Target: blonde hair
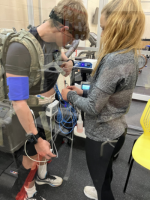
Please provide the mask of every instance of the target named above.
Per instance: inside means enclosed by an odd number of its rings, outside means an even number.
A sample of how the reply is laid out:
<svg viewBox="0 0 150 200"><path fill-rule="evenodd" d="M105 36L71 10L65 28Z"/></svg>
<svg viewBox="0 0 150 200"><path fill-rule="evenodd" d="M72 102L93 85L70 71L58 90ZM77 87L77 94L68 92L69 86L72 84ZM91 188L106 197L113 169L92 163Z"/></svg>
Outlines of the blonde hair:
<svg viewBox="0 0 150 200"><path fill-rule="evenodd" d="M101 14L104 14L106 21L106 26L104 30L104 33L101 39L100 45L99 56L97 64L95 68L92 73L92 75L94 75L103 57L109 53L115 52L121 50L125 50L120 52L121 53L126 53L132 50L133 50L135 54L135 59L138 55L138 50L140 49L141 45L141 38L143 34L145 25L145 15L142 9L141 5L140 0L114 0L110 2L103 8Z"/></svg>
<svg viewBox="0 0 150 200"><path fill-rule="evenodd" d="M81 0L61 0L55 8L53 9L55 13L60 19L64 19L64 20L69 22L70 25L71 23L71 27L69 27L69 32L75 36L76 34L80 37L77 39L85 40L89 38L89 32L90 32L89 28L88 19L88 15L86 10ZM59 24L59 22L50 19L52 25L57 24ZM52 23L53 22L55 23Z"/></svg>

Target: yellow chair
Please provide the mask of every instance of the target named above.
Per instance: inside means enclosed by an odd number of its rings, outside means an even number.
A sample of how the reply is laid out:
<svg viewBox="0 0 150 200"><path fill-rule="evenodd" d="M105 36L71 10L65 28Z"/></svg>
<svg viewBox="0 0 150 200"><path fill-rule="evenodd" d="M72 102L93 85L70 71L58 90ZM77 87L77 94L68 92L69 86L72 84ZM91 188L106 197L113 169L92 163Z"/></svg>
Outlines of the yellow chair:
<svg viewBox="0 0 150 200"><path fill-rule="evenodd" d="M140 120L140 123L142 127L144 132L143 133L136 141L133 147L132 152L132 157L133 157L130 163L130 165L126 181L124 188L124 193L126 190L130 175L134 160L142 166L150 170L150 99L147 103Z"/></svg>

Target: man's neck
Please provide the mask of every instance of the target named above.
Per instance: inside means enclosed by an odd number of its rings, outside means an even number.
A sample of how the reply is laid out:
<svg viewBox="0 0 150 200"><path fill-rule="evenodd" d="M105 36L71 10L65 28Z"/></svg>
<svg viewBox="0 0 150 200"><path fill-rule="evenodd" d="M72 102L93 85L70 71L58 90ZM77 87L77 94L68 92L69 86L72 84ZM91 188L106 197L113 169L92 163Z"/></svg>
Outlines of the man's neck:
<svg viewBox="0 0 150 200"><path fill-rule="evenodd" d="M58 31L55 27L51 27L49 22L47 21L41 25L37 28L37 31L42 40L46 42L56 42L56 34Z"/></svg>

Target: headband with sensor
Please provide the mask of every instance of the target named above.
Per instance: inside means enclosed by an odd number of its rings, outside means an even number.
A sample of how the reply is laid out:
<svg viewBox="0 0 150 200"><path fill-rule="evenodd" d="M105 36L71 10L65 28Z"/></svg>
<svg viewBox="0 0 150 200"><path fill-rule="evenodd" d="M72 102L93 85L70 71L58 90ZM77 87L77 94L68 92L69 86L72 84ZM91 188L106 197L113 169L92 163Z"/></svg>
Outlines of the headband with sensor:
<svg viewBox="0 0 150 200"><path fill-rule="evenodd" d="M81 39L82 40L83 39L85 35L82 33L83 29L80 25L79 27L81 27L77 30L73 28L72 24L70 24L68 20L64 20L63 18L59 18L55 12L54 9L53 9L50 14L50 16L49 14L50 19L56 20L58 22L64 25L64 26L68 26L69 28L69 30L68 30L73 36L76 40ZM80 35L80 39L79 37Z"/></svg>

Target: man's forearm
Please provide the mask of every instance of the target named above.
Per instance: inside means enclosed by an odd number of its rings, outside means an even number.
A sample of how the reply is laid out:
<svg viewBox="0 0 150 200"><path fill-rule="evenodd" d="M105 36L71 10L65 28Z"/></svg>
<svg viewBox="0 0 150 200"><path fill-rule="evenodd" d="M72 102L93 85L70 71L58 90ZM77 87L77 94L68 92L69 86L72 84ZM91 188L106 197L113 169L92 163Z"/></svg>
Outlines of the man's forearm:
<svg viewBox="0 0 150 200"><path fill-rule="evenodd" d="M67 61L68 59L68 57L64 54L66 53L62 52L61 53L62 60Z"/></svg>
<svg viewBox="0 0 150 200"><path fill-rule="evenodd" d="M25 100L21 100L23 101L13 101L13 107L22 126L28 135L28 133L38 134L37 133L37 127L36 129L35 124L30 110Z"/></svg>

